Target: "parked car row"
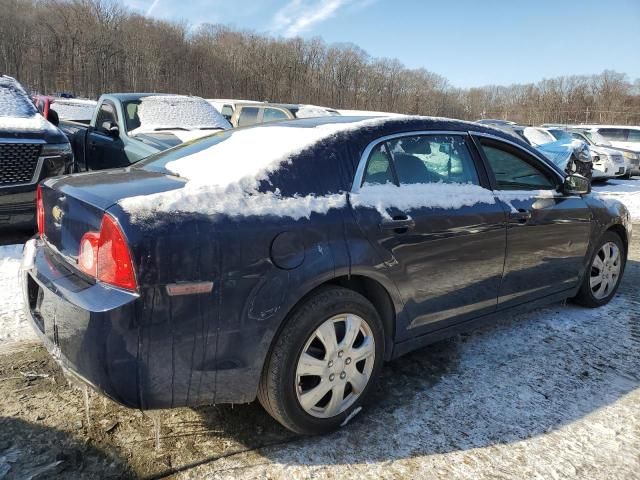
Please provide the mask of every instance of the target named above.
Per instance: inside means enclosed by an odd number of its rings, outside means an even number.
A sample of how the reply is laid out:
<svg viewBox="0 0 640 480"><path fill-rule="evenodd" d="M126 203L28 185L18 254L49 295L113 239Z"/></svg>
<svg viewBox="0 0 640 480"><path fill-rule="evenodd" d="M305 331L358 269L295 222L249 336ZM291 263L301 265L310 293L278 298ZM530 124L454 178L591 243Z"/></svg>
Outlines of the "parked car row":
<svg viewBox="0 0 640 480"><path fill-rule="evenodd" d="M586 146L591 155L592 173L593 180L604 180L621 177L627 179L633 176L640 175L640 127L584 125L571 125L545 124L540 127L528 126L521 126L506 120L483 119L476 122L512 131L527 141L531 145L538 148L546 154L551 154L552 159L568 171L577 171L576 166L580 165L576 157L572 158L571 150L584 149L581 145L571 141L575 140ZM566 155L561 154L564 147Z"/></svg>

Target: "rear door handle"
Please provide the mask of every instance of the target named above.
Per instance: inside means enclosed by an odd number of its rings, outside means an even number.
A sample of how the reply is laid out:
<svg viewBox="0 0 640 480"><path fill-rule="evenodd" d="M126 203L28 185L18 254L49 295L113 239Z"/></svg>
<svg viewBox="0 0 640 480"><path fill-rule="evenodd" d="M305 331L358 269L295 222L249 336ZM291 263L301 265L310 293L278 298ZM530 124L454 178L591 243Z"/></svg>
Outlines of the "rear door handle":
<svg viewBox="0 0 640 480"><path fill-rule="evenodd" d="M518 211L516 212L511 212L509 215L509 219L512 221L522 224L527 223L532 217L532 213L529 211L522 209L518 209Z"/></svg>
<svg viewBox="0 0 640 480"><path fill-rule="evenodd" d="M406 215L397 215L389 219L384 219L380 224L380 228L383 230L393 230L397 233L403 233L414 228L415 228L415 222L410 216Z"/></svg>

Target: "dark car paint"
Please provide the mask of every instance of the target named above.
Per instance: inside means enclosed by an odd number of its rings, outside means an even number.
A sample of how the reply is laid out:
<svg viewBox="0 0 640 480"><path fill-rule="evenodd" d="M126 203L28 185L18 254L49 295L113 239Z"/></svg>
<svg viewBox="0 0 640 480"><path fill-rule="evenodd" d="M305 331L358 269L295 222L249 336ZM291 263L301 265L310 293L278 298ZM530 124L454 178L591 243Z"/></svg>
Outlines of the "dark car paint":
<svg viewBox="0 0 640 480"><path fill-rule="evenodd" d="M559 271L560 278L567 277L562 291L544 291L535 305L574 295L577 289L576 269L582 276L596 240L612 225L625 237L628 215L620 203L605 203L594 196L562 198L543 208L530 226L508 224L509 206L501 203L451 212L435 211L414 212L418 227L413 233L374 236L368 230L371 211L345 207L298 220L271 216L230 218L224 215L160 214L152 223L135 221L117 203L121 198L181 188L185 180L149 170L143 164L103 175L87 174L46 181L42 187L47 210L57 206L62 213L60 224L47 219L47 245L39 239L35 264L23 277L28 315L60 362L100 390L125 405L147 409L254 400L265 358L287 315L303 297L328 282L370 279L378 290L376 299L392 311L385 323L387 338L385 357L389 359L487 319L508 305L499 301L505 242L517 235L517 246L528 261L518 266L527 270L529 279L513 277L513 283L548 278L549 268L566 261L572 272ZM404 131L437 130L484 133L516 143L536 157L535 150L508 134L476 124L432 119L390 121L382 127L369 127L337 136L301 153L294 162L277 170L263 188L280 188L283 195L350 191L361 154L369 143L383 136ZM131 249L140 291L126 293L87 279L68 263L75 258L84 225L97 230L101 211L108 211L121 225ZM212 293L172 297L167 294L167 283L213 281ZM438 290L421 289L403 266L409 265L442 282ZM304 128L323 123L350 122L346 116L278 123ZM577 202L582 202L592 219L574 212ZM537 255L539 231L547 245ZM453 282L446 278L453 261L456 269ZM388 251L401 258L396 266ZM547 163L561 180L563 174ZM415 302L415 291L421 293L420 302ZM521 298L527 307L531 298Z"/></svg>

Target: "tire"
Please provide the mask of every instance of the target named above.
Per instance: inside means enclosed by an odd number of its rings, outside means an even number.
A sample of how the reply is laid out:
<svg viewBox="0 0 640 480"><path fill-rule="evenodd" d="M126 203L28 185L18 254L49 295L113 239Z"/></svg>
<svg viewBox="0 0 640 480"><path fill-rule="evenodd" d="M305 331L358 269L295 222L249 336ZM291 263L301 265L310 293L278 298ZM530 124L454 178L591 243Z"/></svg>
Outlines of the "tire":
<svg viewBox="0 0 640 480"><path fill-rule="evenodd" d="M619 235L611 231L607 231L599 241L590 260L589 266L585 273L582 284L578 293L574 300L579 304L590 308L594 308L602 306L608 303L615 295L619 287L624 272L626 260L626 249ZM605 245L613 245L617 247L619 259L618 267L608 259L604 258ZM598 264L603 265L603 261L605 270L603 281L601 276L602 272ZM594 278L594 284L592 288L592 278ZM602 283L595 283L600 279ZM604 283L607 283L606 288Z"/></svg>
<svg viewBox="0 0 640 480"><path fill-rule="evenodd" d="M312 435L327 433L338 428L350 415L364 404L371 393L383 362L384 354L384 331L380 317L373 305L359 293L340 287L326 287L306 299L292 311L279 335L265 364L258 392L258 399L267 412L285 427L299 434ZM319 341L322 336L329 338L326 332L335 332L336 348L324 347L331 341ZM358 334L348 336L353 338L353 348L347 348L347 324L353 332L358 325ZM313 399L327 387L332 388L317 402ZM306 367L298 362L303 358L314 361ZM356 359L368 352L368 357L361 360ZM307 368L314 368L311 374L304 373ZM323 335L317 332L321 326ZM313 391L313 395L302 396ZM306 406L301 403L304 397ZM354 384L349 382L353 376Z"/></svg>

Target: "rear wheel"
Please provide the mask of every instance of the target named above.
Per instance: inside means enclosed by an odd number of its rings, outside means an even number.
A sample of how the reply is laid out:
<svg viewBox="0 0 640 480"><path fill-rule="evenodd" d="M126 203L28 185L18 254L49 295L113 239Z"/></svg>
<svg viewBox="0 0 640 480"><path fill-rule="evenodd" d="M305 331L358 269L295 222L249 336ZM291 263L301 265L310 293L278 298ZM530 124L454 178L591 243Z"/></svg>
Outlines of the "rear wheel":
<svg viewBox="0 0 640 480"><path fill-rule="evenodd" d="M272 416L286 427L295 432L309 435L323 433L336 429L357 409L366 401L381 367L384 351L384 338L382 324L377 312L371 303L361 295L353 291L338 287L331 287L322 290L307 299L293 312L279 337L265 366L258 394L259 401Z"/></svg>
<svg viewBox="0 0 640 480"><path fill-rule="evenodd" d="M613 232L606 232L600 241L591 260L590 266L585 274L581 288L575 300L582 305L593 308L607 304L614 296L619 286L624 271L626 254L624 245L619 235Z"/></svg>

